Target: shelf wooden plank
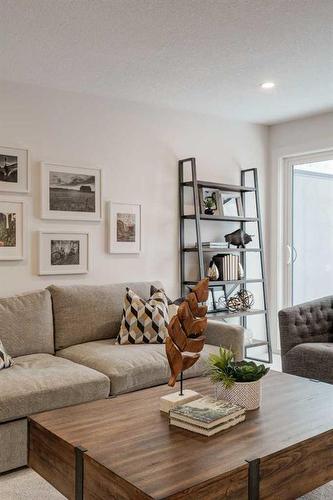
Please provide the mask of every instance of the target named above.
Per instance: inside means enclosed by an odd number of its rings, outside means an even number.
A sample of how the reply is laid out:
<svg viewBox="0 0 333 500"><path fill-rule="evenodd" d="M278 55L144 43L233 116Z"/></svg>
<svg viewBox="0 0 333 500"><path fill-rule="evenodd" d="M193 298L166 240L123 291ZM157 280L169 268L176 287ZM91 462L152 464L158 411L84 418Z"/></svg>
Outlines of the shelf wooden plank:
<svg viewBox="0 0 333 500"><path fill-rule="evenodd" d="M265 314L268 311L257 309L250 309L252 310L235 312L221 311L208 311L207 315L208 314L209 318L213 318L215 319L222 318L224 319L236 317L241 317L253 315Z"/></svg>
<svg viewBox="0 0 333 500"><path fill-rule="evenodd" d="M255 217L236 217L218 216L202 214L200 216L201 221L202 220L218 221L233 222L258 222L259 219ZM193 214L189 214L191 215L182 215L181 217L184 219L195 219L195 215Z"/></svg>
<svg viewBox="0 0 333 500"><path fill-rule="evenodd" d="M218 189L222 191L241 192L252 192L256 190L256 188L254 187L241 186L237 185L232 185L220 183L211 182L207 181L202 181L198 180L196 184L200 187L206 187L212 189ZM193 183L192 181L188 181L181 184L184 186L193 187Z"/></svg>
<svg viewBox="0 0 333 500"><path fill-rule="evenodd" d="M265 279L261 279L257 278L259 279L246 279L238 280L218 281L210 281L209 283L209 287L218 287L224 285L240 284L253 283L263 283ZM193 286L197 284L198 280L196 281L184 281L183 284L186 285Z"/></svg>
<svg viewBox="0 0 333 500"><path fill-rule="evenodd" d="M213 248L207 247L202 247L202 251L205 252L209 253L213 252L218 253L247 252L260 252L263 251L259 248L228 248L220 247L222 248L217 247ZM196 252L198 251L198 247L186 247L182 249L185 252Z"/></svg>

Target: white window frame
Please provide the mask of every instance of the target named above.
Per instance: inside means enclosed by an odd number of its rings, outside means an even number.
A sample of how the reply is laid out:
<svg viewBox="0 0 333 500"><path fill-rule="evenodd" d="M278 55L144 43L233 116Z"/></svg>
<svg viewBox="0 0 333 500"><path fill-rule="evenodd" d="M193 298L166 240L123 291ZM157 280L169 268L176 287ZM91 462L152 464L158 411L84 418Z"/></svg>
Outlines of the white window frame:
<svg viewBox="0 0 333 500"><path fill-rule="evenodd" d="M278 260L278 274L282 279L282 284L278 298L278 310L292 305L292 259L294 258L293 243L293 166L298 165L312 163L328 160L333 160L333 149L312 153L307 153L299 155L288 156L282 159L281 183L282 191L279 201L279 230L281 245L279 254L283 257Z"/></svg>

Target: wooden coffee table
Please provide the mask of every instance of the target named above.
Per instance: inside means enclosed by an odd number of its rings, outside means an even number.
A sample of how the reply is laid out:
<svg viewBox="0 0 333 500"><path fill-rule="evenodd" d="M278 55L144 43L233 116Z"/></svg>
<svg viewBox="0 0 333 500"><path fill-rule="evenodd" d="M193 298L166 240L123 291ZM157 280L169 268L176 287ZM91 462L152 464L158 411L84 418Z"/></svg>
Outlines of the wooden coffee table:
<svg viewBox="0 0 333 500"><path fill-rule="evenodd" d="M165 385L109 399L42 413L29 418L29 465L69 499L131 499L238 499L293 499L333 479L333 386L276 372L270 372L263 380L263 402L260 409L248 413L246 421L226 431L209 438L168 425L168 416L159 412L159 397L173 390ZM208 379L199 378L186 381L186 387L207 394L212 394L212 387Z"/></svg>

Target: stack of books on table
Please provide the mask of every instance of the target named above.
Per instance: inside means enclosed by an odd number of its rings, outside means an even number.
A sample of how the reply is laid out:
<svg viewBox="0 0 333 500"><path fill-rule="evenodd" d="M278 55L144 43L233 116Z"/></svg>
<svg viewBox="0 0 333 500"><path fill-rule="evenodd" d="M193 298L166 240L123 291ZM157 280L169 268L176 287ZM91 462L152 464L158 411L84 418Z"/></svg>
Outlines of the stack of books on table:
<svg viewBox="0 0 333 500"><path fill-rule="evenodd" d="M216 400L210 397L203 397L194 401L176 407L170 410L169 416L171 425L207 436L211 436L219 432L229 428L245 420L245 409L238 405L222 400Z"/></svg>

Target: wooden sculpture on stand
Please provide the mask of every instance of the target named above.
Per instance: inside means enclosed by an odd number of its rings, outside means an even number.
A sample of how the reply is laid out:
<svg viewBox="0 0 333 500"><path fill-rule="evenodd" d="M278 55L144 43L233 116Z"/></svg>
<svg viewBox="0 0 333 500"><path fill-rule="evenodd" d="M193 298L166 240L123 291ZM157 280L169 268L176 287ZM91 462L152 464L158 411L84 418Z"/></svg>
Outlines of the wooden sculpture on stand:
<svg viewBox="0 0 333 500"><path fill-rule="evenodd" d="M205 339L204 333L207 327L207 306L200 304L207 301L209 291L208 287L209 279L205 278L196 285L180 305L176 314L171 320L168 326L168 331L169 335L166 340L166 352L171 371L171 375L168 384L172 388L175 384L180 374L180 392L166 396L161 399L161 410L166 411L177 404L187 402L195 399L200 396L192 390L183 391L183 372L195 364L200 357L200 353L204 347Z"/></svg>

